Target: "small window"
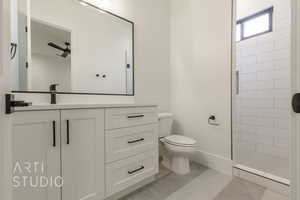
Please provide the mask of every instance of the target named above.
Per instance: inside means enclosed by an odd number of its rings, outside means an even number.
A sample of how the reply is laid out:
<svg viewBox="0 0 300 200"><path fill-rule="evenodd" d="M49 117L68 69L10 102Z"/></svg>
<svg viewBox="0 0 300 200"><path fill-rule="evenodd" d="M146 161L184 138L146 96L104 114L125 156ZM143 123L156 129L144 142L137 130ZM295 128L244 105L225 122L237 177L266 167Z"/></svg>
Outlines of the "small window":
<svg viewBox="0 0 300 200"><path fill-rule="evenodd" d="M237 29L236 27L237 32L236 41L239 41L247 39L264 34L271 32L272 32L273 28L273 7L268 9L267 9L250 16L237 21Z"/></svg>

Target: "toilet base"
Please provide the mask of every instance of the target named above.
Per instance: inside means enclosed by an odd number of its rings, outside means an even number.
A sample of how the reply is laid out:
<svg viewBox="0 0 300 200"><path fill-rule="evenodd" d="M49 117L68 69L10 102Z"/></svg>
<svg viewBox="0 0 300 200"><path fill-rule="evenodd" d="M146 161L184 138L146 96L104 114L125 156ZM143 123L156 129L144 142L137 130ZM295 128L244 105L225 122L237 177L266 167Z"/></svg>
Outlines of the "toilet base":
<svg viewBox="0 0 300 200"><path fill-rule="evenodd" d="M189 173L190 173L191 169L190 171L190 164L189 159L188 157L178 156L173 156L171 160L171 165L172 171L176 173L176 174L185 175Z"/></svg>
<svg viewBox="0 0 300 200"><path fill-rule="evenodd" d="M171 163L169 158L165 155L164 154L163 159L161 163L163 166L172 171L171 168L171 164L169 163Z"/></svg>
<svg viewBox="0 0 300 200"><path fill-rule="evenodd" d="M186 174L190 173L190 162L188 157L180 156L172 156L171 158L167 158L165 155L164 158L162 162L162 165L176 174L182 175L186 175Z"/></svg>

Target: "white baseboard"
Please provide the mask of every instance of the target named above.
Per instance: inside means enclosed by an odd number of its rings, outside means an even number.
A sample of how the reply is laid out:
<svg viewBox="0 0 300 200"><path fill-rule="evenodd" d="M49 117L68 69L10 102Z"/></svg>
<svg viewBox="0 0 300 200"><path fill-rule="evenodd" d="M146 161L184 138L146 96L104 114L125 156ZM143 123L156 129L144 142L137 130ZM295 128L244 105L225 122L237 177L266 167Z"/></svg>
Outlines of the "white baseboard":
<svg viewBox="0 0 300 200"><path fill-rule="evenodd" d="M227 175L232 176L233 174L232 168L233 164L232 160L225 158L224 157L209 153L198 150L192 157L191 159L195 162L220 172Z"/></svg>

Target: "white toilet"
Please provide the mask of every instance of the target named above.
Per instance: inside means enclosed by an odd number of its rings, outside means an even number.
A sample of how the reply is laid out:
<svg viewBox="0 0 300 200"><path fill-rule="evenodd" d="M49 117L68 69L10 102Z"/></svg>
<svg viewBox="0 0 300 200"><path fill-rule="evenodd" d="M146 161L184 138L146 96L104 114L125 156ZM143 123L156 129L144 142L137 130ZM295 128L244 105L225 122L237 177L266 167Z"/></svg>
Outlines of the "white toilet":
<svg viewBox="0 0 300 200"><path fill-rule="evenodd" d="M189 156L196 151L196 140L185 136L177 135L171 135L172 126L173 122L173 115L170 113L160 113L159 116L159 138L162 143L166 153L163 153L163 160L162 164L166 167L172 171L177 174L184 175L190 173L190 165Z"/></svg>

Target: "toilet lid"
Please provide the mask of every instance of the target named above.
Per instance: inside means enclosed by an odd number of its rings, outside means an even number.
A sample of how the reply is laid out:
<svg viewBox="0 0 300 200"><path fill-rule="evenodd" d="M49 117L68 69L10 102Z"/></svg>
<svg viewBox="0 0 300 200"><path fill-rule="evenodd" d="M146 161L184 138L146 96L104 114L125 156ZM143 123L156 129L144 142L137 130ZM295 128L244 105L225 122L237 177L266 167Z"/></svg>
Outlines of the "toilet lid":
<svg viewBox="0 0 300 200"><path fill-rule="evenodd" d="M173 135L165 137L165 141L170 144L172 144L180 146L191 146L196 144L196 140L193 139L185 136L177 135Z"/></svg>

